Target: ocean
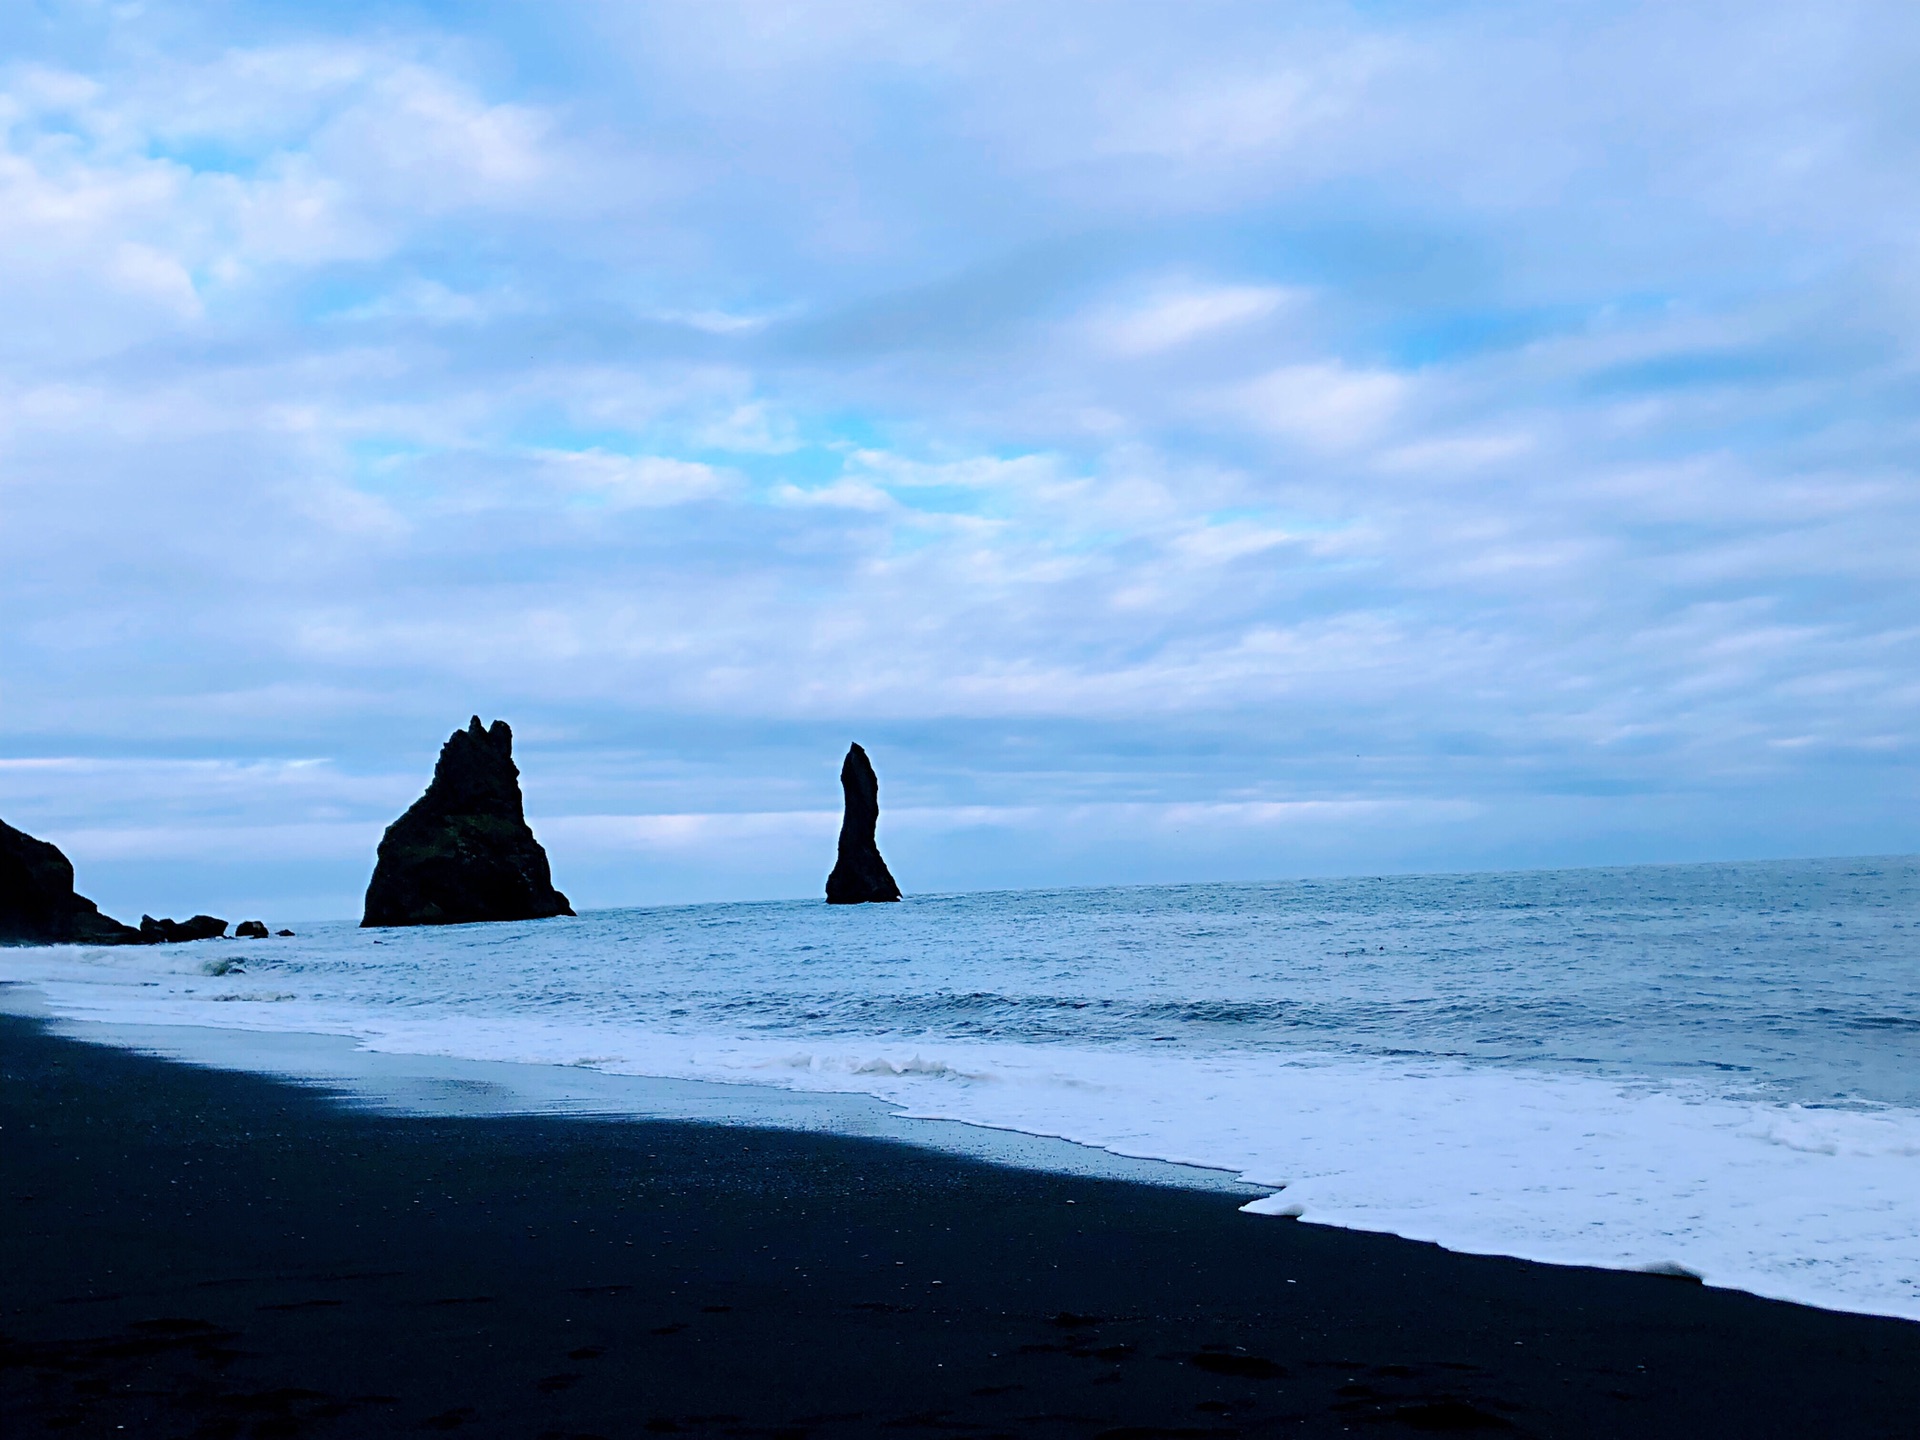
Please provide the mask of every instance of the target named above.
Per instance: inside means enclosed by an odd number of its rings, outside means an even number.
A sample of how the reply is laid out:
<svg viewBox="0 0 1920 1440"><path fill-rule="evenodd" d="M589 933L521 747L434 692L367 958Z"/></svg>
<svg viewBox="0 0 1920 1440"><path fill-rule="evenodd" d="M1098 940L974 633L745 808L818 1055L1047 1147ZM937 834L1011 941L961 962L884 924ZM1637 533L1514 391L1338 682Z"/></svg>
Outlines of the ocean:
<svg viewBox="0 0 1920 1440"><path fill-rule="evenodd" d="M1544 1261L1690 1271L1711 1284L1841 1309L1920 1318L1920 858L1889 858L917 896L895 906L832 907L809 901L618 910L526 924L367 931L345 922L302 927L297 938L119 949L0 949L0 978L76 1033L141 1034L143 1048L197 1053L153 1036L242 1032L258 1067L301 1074L299 1036L346 1037L352 1053L565 1068L595 1109L621 1109L619 1076L755 1088L752 1093L866 1096L913 1117L1228 1173L1256 1193L1247 1209Z"/></svg>

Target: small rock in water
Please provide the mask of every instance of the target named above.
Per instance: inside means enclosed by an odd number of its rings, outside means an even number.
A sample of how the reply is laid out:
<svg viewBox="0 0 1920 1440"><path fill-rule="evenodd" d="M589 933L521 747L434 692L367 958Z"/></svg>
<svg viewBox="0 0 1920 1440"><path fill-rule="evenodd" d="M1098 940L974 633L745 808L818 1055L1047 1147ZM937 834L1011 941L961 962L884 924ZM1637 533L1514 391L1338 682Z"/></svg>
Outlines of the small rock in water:
<svg viewBox="0 0 1920 1440"><path fill-rule="evenodd" d="M901 893L877 848L878 790L877 778L865 750L857 743L851 745L840 772L845 804L843 823L839 836L837 862L826 883L826 897L829 904L849 904L899 901Z"/></svg>
<svg viewBox="0 0 1920 1440"><path fill-rule="evenodd" d="M169 918L157 919L143 914L139 929L140 936L148 943L177 943L225 937L228 921L206 915L196 915L182 923Z"/></svg>
<svg viewBox="0 0 1920 1440"><path fill-rule="evenodd" d="M274 933L278 936L283 937L292 937L296 934L290 929L282 929Z"/></svg>
<svg viewBox="0 0 1920 1440"><path fill-rule="evenodd" d="M256 920L246 920L236 925L234 931L235 938L247 938L251 939L268 938L269 934L268 928L263 922Z"/></svg>

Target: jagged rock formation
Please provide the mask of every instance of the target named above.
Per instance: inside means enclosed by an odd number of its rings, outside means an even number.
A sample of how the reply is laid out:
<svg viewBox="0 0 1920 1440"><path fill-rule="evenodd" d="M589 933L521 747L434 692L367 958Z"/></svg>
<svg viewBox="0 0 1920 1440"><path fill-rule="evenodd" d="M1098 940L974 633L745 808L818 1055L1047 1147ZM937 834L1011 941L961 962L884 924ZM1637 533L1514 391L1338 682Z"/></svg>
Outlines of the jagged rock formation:
<svg viewBox="0 0 1920 1440"><path fill-rule="evenodd" d="M879 811L877 778L865 750L857 743L851 745L840 774L846 804L838 844L837 862L826 883L826 897L829 904L849 904L899 901L900 891L877 848L876 831Z"/></svg>
<svg viewBox="0 0 1920 1440"><path fill-rule="evenodd" d="M245 920L235 926L234 934L237 939L257 938L261 939L268 938L270 933L264 922L257 920Z"/></svg>
<svg viewBox="0 0 1920 1440"><path fill-rule="evenodd" d="M101 914L93 902L74 892L74 872L71 863L57 847L0 822L0 944L49 944L54 943L125 944L142 942L141 932Z"/></svg>
<svg viewBox="0 0 1920 1440"><path fill-rule="evenodd" d="M207 915L196 915L183 922L143 915L138 933L144 943L178 943L225 937L228 921Z"/></svg>
<svg viewBox="0 0 1920 1440"><path fill-rule="evenodd" d="M443 747L426 794L386 830L366 897L362 927L524 920L574 914L565 896L553 888L547 856L525 822L517 767L512 760L510 727L500 719L485 729L476 715L467 729L454 732Z"/></svg>

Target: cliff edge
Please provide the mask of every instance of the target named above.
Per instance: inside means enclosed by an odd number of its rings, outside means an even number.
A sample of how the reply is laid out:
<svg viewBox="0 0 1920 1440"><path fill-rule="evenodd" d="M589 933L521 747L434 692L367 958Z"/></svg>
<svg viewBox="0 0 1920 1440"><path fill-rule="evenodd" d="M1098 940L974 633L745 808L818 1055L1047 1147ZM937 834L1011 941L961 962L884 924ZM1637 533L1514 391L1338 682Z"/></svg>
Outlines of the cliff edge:
<svg viewBox="0 0 1920 1440"><path fill-rule="evenodd" d="M101 914L95 903L74 892L74 871L71 863L57 847L0 822L0 944L145 944L141 932Z"/></svg>

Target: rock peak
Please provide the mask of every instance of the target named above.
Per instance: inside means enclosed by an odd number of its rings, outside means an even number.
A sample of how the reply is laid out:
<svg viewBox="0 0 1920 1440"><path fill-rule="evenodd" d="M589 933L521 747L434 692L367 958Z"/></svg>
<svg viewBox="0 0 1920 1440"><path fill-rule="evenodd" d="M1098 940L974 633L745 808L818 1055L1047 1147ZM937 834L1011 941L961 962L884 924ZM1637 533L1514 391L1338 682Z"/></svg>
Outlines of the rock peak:
<svg viewBox="0 0 1920 1440"><path fill-rule="evenodd" d="M513 760L511 728L502 719L485 728L476 714L465 729L453 731L440 752L431 781L422 797L385 832L366 898L362 926L437 924L542 918L573 914L565 896L552 887L548 858L525 821L518 769Z"/></svg>
<svg viewBox="0 0 1920 1440"><path fill-rule="evenodd" d="M840 775L844 796L844 811L836 864L826 883L826 897L829 904L846 904L899 901L900 891L877 848L876 832L879 812L877 776L863 747L853 742L844 761Z"/></svg>
<svg viewBox="0 0 1920 1440"><path fill-rule="evenodd" d="M497 719L488 729L476 715L465 730L454 731L441 750L429 787L414 808L435 815L492 814L523 823L523 804L518 771L512 757L512 733L506 722Z"/></svg>

